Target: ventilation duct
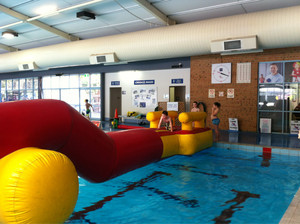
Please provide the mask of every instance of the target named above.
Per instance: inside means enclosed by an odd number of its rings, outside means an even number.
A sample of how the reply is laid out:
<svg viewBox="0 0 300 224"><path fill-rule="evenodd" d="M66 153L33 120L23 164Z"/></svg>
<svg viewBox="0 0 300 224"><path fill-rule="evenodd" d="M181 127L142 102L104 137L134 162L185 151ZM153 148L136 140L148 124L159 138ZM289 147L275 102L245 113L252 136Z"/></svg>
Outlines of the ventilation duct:
<svg viewBox="0 0 300 224"><path fill-rule="evenodd" d="M211 54L210 41L214 40L257 35L259 48L265 49L300 46L300 22L299 18L300 6L259 12L207 20L196 22L170 26L142 31L98 38L78 41L37 48L15 52L8 53L0 55L0 72L9 72L18 70L18 64L27 61L35 61L38 67L42 69L53 67L80 65L86 65L90 63L89 60L90 55L100 52L106 53L115 52L120 61L135 61L192 56L196 55Z"/></svg>

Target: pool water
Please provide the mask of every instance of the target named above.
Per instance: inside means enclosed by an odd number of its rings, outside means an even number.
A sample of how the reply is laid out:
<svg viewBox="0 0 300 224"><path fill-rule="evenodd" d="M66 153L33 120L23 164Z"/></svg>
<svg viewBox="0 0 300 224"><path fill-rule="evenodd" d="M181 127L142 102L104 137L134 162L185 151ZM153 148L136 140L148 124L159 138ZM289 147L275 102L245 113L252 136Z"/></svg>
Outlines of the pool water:
<svg viewBox="0 0 300 224"><path fill-rule="evenodd" d="M192 156L174 156L133 171L101 184L93 184L80 178L80 191L78 201L74 211L67 223L278 223L288 207L300 185L300 166L299 157L286 155L274 154L270 157L258 152L249 152L231 149L223 149L211 147Z"/></svg>

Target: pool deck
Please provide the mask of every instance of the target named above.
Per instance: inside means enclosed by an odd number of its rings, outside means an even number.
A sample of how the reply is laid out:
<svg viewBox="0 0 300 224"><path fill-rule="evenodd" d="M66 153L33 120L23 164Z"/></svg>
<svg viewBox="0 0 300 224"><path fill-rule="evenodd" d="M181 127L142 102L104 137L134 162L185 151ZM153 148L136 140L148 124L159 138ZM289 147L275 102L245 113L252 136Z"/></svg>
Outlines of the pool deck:
<svg viewBox="0 0 300 224"><path fill-rule="evenodd" d="M270 147L276 147L285 148L296 149L300 150L300 140L298 140L298 136L297 135L275 134L265 134L250 132L236 132L224 131L220 131L220 142L232 143L239 144L246 144L263 146Z"/></svg>

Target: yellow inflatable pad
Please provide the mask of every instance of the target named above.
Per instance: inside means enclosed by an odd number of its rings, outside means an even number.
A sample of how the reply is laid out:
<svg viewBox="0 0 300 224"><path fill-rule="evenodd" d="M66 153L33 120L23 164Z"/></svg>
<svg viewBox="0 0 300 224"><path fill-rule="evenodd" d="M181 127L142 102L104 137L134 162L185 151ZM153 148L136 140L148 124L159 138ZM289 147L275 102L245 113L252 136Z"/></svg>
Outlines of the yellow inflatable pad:
<svg viewBox="0 0 300 224"><path fill-rule="evenodd" d="M37 149L38 148L24 148L10 154L0 160L0 223L62 223L68 219L72 212L76 204L79 186L77 173L73 164L65 155L54 151Z"/></svg>

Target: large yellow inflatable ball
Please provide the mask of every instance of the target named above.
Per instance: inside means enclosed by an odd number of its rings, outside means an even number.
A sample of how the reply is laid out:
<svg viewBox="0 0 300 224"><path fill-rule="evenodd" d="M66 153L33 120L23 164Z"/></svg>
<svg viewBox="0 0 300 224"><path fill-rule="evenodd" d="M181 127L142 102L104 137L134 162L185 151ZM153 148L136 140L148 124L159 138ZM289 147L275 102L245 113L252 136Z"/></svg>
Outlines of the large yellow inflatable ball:
<svg viewBox="0 0 300 224"><path fill-rule="evenodd" d="M65 155L54 151L38 149L39 148L24 148L10 154L0 160L0 223L62 223L67 220L75 207L78 195L78 178L77 173L73 164Z"/></svg>

